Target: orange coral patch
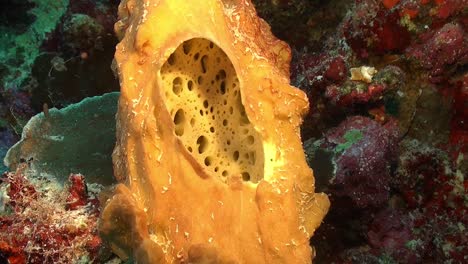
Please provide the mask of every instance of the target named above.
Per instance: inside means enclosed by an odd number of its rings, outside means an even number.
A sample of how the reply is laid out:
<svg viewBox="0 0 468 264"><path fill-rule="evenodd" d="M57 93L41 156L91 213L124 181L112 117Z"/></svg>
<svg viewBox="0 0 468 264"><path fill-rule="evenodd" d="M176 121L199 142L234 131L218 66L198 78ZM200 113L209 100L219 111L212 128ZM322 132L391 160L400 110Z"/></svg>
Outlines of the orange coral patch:
<svg viewBox="0 0 468 264"><path fill-rule="evenodd" d="M384 0L382 1L384 6L388 9L390 9L394 7L394 6L400 2L400 0Z"/></svg>

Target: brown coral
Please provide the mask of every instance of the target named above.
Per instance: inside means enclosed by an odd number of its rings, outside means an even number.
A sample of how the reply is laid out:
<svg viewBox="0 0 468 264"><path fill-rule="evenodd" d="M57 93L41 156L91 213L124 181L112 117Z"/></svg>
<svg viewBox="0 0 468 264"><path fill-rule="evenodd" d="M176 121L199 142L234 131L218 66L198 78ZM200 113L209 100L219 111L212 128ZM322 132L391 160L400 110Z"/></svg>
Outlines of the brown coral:
<svg viewBox="0 0 468 264"><path fill-rule="evenodd" d="M122 89L117 118L117 142L113 157L116 177L120 182L103 211L100 227L101 233L118 255L125 257L132 255L138 263L307 263L313 258L309 240L328 209L329 203L326 195L314 193L314 177L306 164L299 135L299 126L308 107L307 98L301 91L289 85L290 49L285 43L276 39L265 22L257 17L251 1L245 0L210 0L189 2L181 0L142 1L130 0L121 2L119 9L120 20L116 25L117 33L122 39L116 50L116 62Z"/></svg>

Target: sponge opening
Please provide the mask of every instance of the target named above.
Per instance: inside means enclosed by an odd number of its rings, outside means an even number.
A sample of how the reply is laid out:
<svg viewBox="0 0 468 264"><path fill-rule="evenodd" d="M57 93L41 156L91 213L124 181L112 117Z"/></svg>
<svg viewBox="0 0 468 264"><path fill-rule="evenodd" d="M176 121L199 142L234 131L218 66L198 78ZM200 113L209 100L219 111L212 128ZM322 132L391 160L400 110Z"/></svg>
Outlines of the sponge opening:
<svg viewBox="0 0 468 264"><path fill-rule="evenodd" d="M201 38L194 38L183 43L172 53L161 69L161 76L163 84L163 92L166 98L166 106L172 118L174 125L174 133L182 142L187 150L209 174L213 175L224 181L231 175L240 175L244 181L259 182L263 177L264 171L264 156L261 136L254 128L247 116L242 101L239 81L234 66L223 50L211 41Z"/></svg>

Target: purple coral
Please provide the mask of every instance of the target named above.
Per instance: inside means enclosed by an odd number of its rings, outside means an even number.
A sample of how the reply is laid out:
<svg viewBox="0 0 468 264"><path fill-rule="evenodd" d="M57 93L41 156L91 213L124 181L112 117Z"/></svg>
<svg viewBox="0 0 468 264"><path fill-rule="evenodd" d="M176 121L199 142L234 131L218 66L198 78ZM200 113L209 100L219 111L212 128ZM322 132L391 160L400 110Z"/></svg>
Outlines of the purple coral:
<svg viewBox="0 0 468 264"><path fill-rule="evenodd" d="M380 206L388 200L390 188L390 168L396 158L398 138L398 128L395 120L390 120L384 126L369 118L360 116L354 116L348 118L337 127L332 129L326 133L324 146L336 153L334 161L336 168L336 173L331 186L331 192L339 197L349 197L358 208L374 207Z"/></svg>

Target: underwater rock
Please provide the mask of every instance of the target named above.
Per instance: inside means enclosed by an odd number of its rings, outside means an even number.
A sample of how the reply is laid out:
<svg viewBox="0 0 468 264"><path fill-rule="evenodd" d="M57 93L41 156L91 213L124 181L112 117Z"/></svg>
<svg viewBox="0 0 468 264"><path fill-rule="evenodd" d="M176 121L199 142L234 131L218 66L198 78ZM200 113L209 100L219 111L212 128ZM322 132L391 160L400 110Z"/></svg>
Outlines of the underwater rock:
<svg viewBox="0 0 468 264"><path fill-rule="evenodd" d="M360 116L354 116L348 118L337 127L330 130L325 134L324 138L320 143L320 147L335 153L334 161L335 167L335 177L331 181L330 192L338 197L346 197L351 199L354 205L358 208L379 207L389 199L391 173L390 168L396 161L399 131L395 120L390 120L384 125L382 125L372 119Z"/></svg>
<svg viewBox="0 0 468 264"><path fill-rule="evenodd" d="M468 36L462 26L457 23L448 23L435 32L428 32L422 38L423 44L413 46L406 51L408 57L417 59L425 69L429 72L430 76L429 80L434 83L440 83L447 79L447 75L451 74L456 68L468 64Z"/></svg>
<svg viewBox="0 0 468 264"><path fill-rule="evenodd" d="M313 175L305 160L299 135L299 126L308 107L308 102L304 93L289 84L289 65L291 54L287 44L275 38L266 23L257 17L251 1L242 0L205 0L189 6L183 0L149 1L145 3L131 0L121 2L119 9L120 20L116 25L117 33L122 39L117 47L116 60L122 90L117 117L117 143L113 155L115 177L120 182L103 210L100 229L103 237L118 255L125 258L133 256L137 263L167 263L178 262L201 263L311 263L314 253L308 240L322 220L329 206L328 197L322 193L316 193Z"/></svg>
<svg viewBox="0 0 468 264"><path fill-rule="evenodd" d="M407 132L408 137L436 146L449 143L450 121L452 113L452 109L453 100L449 97L443 97L438 89L431 85L429 85L420 90L414 109L413 117ZM399 104L403 104L403 101Z"/></svg>
<svg viewBox="0 0 468 264"><path fill-rule="evenodd" d="M40 173L61 177L65 177L71 173L79 173L87 175L88 181L108 184L112 182L112 165L111 156L115 141L115 114L117 110L117 101L120 93L115 92L96 97L88 98L77 104L74 104L60 110L52 109L33 117L25 126L22 135L22 139L9 150L5 159L5 165L11 170L16 170L22 162L27 161L33 169ZM63 183L67 178L58 178Z"/></svg>

